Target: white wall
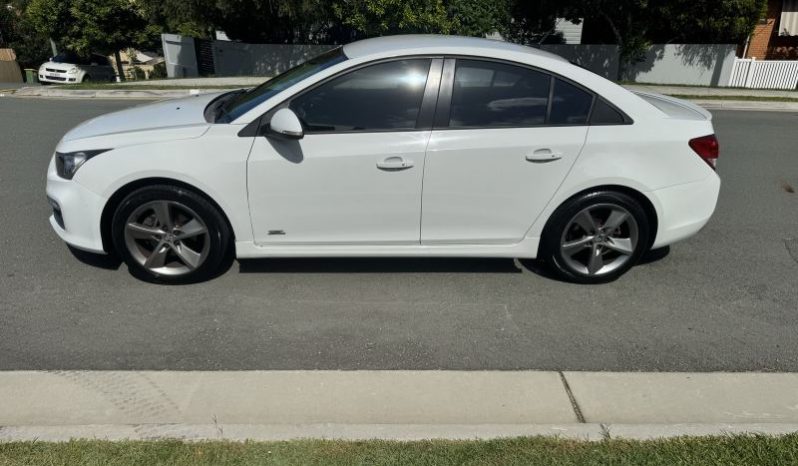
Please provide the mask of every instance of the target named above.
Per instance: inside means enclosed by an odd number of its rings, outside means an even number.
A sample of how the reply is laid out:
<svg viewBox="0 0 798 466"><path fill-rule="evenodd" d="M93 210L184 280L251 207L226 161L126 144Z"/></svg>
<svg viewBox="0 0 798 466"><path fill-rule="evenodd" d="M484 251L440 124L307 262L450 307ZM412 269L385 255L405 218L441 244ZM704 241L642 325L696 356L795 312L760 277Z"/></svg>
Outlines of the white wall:
<svg viewBox="0 0 798 466"><path fill-rule="evenodd" d="M655 44L648 51L643 61L630 66L624 75L624 80L645 83L699 85L727 86L736 54L736 44Z"/></svg>

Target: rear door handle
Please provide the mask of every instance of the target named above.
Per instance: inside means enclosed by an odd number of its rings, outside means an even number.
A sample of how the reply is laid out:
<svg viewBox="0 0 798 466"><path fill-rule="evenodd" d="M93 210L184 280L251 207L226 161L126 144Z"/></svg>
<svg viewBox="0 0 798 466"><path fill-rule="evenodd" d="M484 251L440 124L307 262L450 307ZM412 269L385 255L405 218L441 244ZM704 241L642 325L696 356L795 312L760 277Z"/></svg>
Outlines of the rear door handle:
<svg viewBox="0 0 798 466"><path fill-rule="evenodd" d="M383 170L394 171L407 169L413 167L414 164L412 160L406 159L400 156L392 156L384 159L376 164L378 168Z"/></svg>
<svg viewBox="0 0 798 466"><path fill-rule="evenodd" d="M527 161L539 163L543 163L558 160L562 157L563 154L559 152L555 152L548 148L544 148L536 150L531 154L527 154L525 158Z"/></svg>

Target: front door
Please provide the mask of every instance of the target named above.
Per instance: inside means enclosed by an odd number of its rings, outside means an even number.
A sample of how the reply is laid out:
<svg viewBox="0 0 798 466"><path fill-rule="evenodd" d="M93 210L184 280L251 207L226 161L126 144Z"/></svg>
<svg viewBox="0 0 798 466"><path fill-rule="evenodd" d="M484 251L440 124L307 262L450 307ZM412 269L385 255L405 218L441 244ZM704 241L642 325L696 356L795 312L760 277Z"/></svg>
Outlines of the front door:
<svg viewBox="0 0 798 466"><path fill-rule="evenodd" d="M428 147L424 181L421 238L422 244L513 244L519 242L545 207L566 176L583 146L587 133L587 122L593 99L590 92L544 72L501 62L458 59L447 59L436 122Z"/></svg>
<svg viewBox="0 0 798 466"><path fill-rule="evenodd" d="M284 140L260 136L255 139L248 163L248 190L253 231L256 243L263 245L296 244L327 245L366 244L375 245L420 244L421 193L425 152L431 131L422 124L422 104L427 100L436 98L425 91L432 60L422 58L389 61L362 67L333 78L294 97L286 104L299 116L305 136L298 140Z"/></svg>

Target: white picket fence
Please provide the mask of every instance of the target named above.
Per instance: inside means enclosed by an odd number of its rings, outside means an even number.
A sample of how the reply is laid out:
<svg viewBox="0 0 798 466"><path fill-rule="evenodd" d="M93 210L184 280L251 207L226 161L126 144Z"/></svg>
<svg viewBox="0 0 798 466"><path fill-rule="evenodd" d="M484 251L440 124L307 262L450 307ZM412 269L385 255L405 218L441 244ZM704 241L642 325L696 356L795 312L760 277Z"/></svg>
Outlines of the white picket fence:
<svg viewBox="0 0 798 466"><path fill-rule="evenodd" d="M767 89L779 89L794 90L798 85L798 60L769 60L743 59L735 58L733 65L729 82L729 87L737 87Z"/></svg>

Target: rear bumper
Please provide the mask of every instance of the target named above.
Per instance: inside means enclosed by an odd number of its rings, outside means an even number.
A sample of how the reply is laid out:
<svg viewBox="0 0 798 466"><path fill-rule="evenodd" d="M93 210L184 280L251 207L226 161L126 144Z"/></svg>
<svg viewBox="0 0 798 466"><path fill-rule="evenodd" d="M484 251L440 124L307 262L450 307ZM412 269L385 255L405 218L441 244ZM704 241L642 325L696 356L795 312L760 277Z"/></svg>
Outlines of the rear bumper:
<svg viewBox="0 0 798 466"><path fill-rule="evenodd" d="M72 180L64 180L56 174L54 161L51 160L50 167L48 168L46 192L54 211L50 218L50 223L53 229L63 241L79 249L95 253L105 253L100 228L101 215L106 200Z"/></svg>
<svg viewBox="0 0 798 466"><path fill-rule="evenodd" d="M650 192L649 195L657 200L658 228L657 235L652 247L656 248L668 245L693 235L705 226L714 212L719 194L720 188L720 178L713 172L702 181L673 186Z"/></svg>

